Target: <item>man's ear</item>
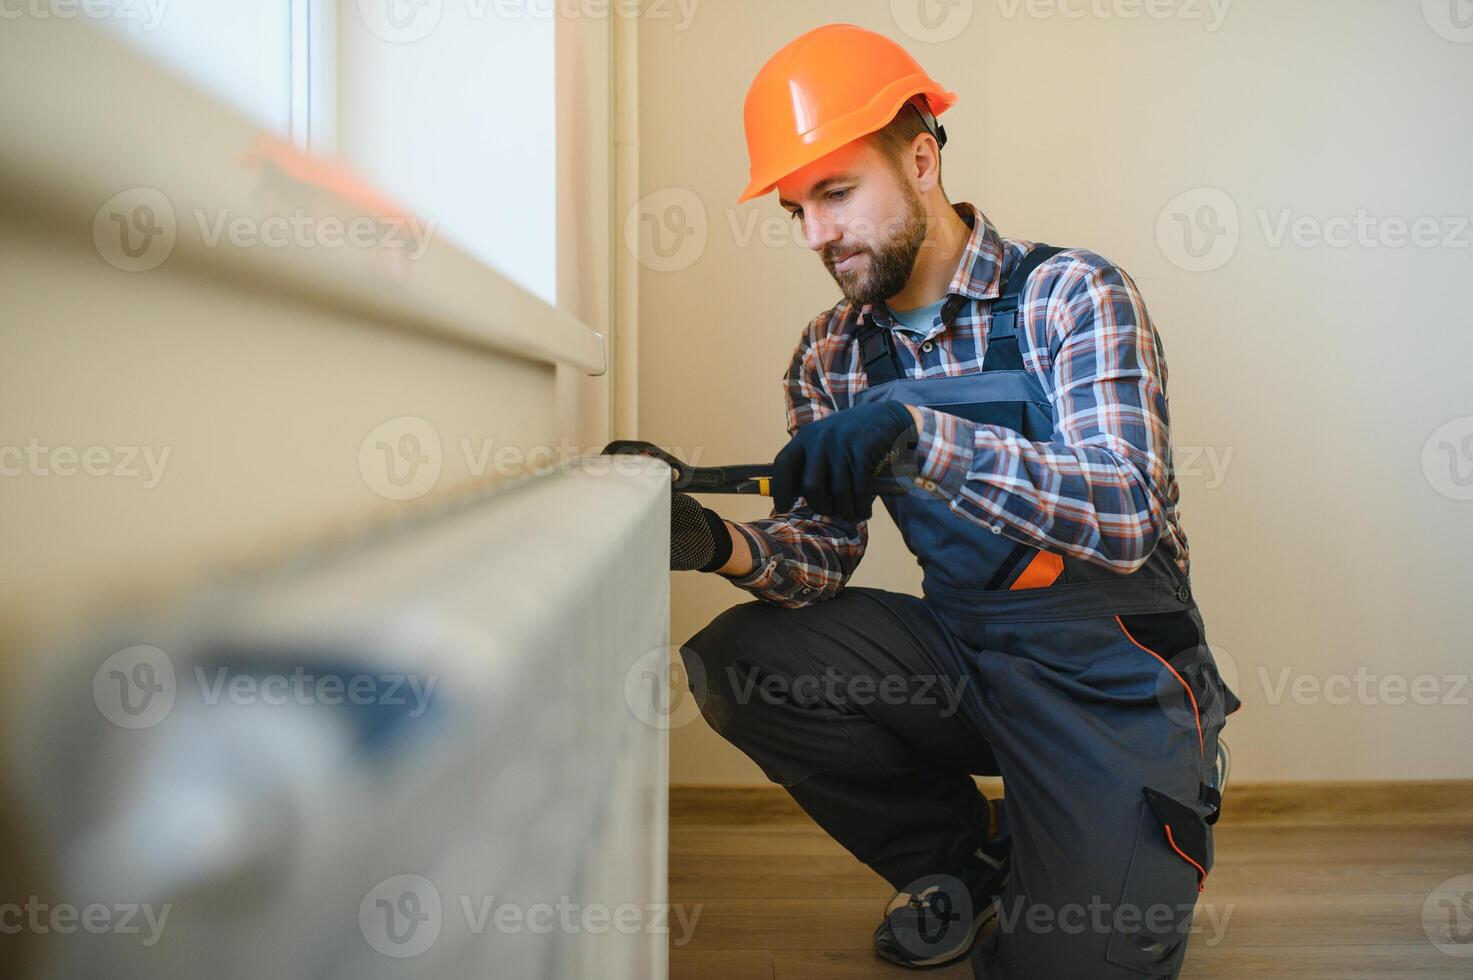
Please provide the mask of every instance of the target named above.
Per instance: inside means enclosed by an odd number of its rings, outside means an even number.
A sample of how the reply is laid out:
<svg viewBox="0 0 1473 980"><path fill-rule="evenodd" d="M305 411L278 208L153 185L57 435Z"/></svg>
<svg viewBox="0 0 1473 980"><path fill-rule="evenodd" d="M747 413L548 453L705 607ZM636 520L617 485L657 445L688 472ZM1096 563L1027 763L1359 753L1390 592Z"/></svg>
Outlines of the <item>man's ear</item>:
<svg viewBox="0 0 1473 980"><path fill-rule="evenodd" d="M936 140L928 133L922 133L917 135L913 142L908 162L909 175L917 181L917 191L924 195L939 185L940 173L939 147Z"/></svg>

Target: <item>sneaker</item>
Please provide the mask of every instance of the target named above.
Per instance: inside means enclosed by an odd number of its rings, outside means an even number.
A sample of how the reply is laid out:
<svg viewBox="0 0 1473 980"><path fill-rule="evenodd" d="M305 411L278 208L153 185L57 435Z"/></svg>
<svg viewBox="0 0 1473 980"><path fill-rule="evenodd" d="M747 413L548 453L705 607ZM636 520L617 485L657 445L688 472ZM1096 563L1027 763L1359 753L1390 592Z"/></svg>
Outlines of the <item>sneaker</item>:
<svg viewBox="0 0 1473 980"><path fill-rule="evenodd" d="M985 843L963 867L950 874L935 874L918 879L892 898L874 935L876 955L892 963L911 968L928 969L948 965L967 955L980 932L996 919L1009 872L1009 850L1005 841Z"/></svg>

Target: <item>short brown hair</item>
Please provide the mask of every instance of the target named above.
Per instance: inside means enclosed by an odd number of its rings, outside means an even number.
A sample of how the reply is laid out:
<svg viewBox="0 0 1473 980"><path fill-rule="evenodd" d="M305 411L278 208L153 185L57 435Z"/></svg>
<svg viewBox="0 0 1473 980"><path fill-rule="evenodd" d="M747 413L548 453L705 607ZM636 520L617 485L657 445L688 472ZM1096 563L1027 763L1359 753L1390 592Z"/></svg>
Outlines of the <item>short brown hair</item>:
<svg viewBox="0 0 1473 980"><path fill-rule="evenodd" d="M886 126L866 137L879 151L894 169L899 172L902 160L909 151L916 136L930 131L912 100L903 106ZM938 165L938 188L940 185L940 173Z"/></svg>

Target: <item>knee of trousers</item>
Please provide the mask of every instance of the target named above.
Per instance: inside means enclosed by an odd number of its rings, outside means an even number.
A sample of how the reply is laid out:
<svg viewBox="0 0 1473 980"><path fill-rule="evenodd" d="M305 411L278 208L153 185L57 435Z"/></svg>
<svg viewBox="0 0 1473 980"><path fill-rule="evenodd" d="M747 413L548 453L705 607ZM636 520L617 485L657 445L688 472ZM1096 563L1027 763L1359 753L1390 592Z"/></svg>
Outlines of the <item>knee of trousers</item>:
<svg viewBox="0 0 1473 980"><path fill-rule="evenodd" d="M1032 980L1039 977L1088 977L1092 980L1137 980L1144 975L1158 980L1178 978L1190 938L1199 891L1198 871L1175 850L1159 819L1143 805L1134 826L1122 820L1112 843L1109 834L1092 839L1088 832L1075 841L1076 856L1066 855L1045 873L1026 876L1035 893L1026 895L1017 878L1002 897L995 931L973 949L973 975L984 980ZM1037 850L1031 859L1023 854L1024 867L1040 867ZM1019 847L1030 851L1023 842L1015 841L1015 874L1019 869Z"/></svg>
<svg viewBox="0 0 1473 980"><path fill-rule="evenodd" d="M1037 980L1044 977L1077 977L1092 980L1178 980L1188 938L1185 934L1176 940L1177 948L1163 955L1149 954L1101 931L1081 912L1078 924L1043 924L1044 917L1033 923L1024 918L1013 922L1006 933L999 922L972 950L970 963L975 980ZM1070 910L1066 908L1041 910L1050 913ZM1022 908L1025 916L1039 909ZM1016 905L1002 913L1020 911Z"/></svg>
<svg viewBox="0 0 1473 980"><path fill-rule="evenodd" d="M690 691L711 727L729 741L739 745L743 727L770 705L771 698L755 696L756 686L772 674L787 675L791 669L788 660L791 644L784 635L781 609L754 600L728 608L683 644L680 649Z"/></svg>

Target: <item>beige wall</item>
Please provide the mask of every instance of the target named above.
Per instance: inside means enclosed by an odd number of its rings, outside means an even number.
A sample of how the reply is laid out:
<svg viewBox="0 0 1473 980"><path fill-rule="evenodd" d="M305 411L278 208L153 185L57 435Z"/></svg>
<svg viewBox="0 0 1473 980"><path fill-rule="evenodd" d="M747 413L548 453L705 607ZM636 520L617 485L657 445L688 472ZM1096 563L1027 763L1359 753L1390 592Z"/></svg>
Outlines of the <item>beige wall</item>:
<svg viewBox="0 0 1473 980"><path fill-rule="evenodd" d="M8 28L2 66L48 98L18 96L0 104L9 131L26 132L0 183L0 542L7 559L0 573L0 661L29 652L83 618L166 596L230 569L272 562L543 466L607 441L608 379L587 374L603 362L602 342L589 331L609 328L608 25L581 20L560 31L560 237L559 314L434 235L413 263L346 248L208 247L197 231L199 214L257 221L270 213L255 190L264 180L247 162L258 129L126 47L72 21L21 18ZM151 270L127 272L93 238L114 193L152 187L169 205L178 239ZM406 496L389 484L377 443L397 448L416 438L432 464ZM339 90L348 101L356 87L347 76ZM29 463L15 452L49 454Z"/></svg>
<svg viewBox="0 0 1473 980"><path fill-rule="evenodd" d="M666 217L682 206L696 233L664 258L646 246L641 288L641 436L717 463L769 459L784 442L780 377L804 323L838 297L819 261L798 243L740 242L751 220L787 228L773 197L735 208L747 172L740 117L745 88L765 57L801 31L828 21L852 21L898 38L962 99L944 119L951 135L942 172L952 199L977 202L1006 235L1092 248L1119 262L1139 283L1166 344L1185 525L1193 548L1195 584L1215 649L1247 705L1228 728L1238 779L1473 777L1473 690L1455 678L1473 670L1465 602L1473 579L1473 504L1466 477L1473 468L1473 400L1466 375L1473 356L1466 291L1470 280L1473 136L1466 109L1473 82L1473 43L1431 5L1350 0L1169 4L1181 17L1129 16L1161 5L1098 0L1115 17L1064 17L1085 2L1020 6L1001 0L955 3L938 42L916 40L896 21L909 2L726 2L703 3L682 31L680 17L647 18L641 27L641 173L646 212ZM761 772L697 721L674 732L673 775L677 781L762 782ZM1281 220L1306 218L1338 242L1336 216L1435 220L1448 246L1395 245L1405 231L1383 223L1367 247L1275 239ZM715 577L682 574L674 580L672 640L678 643L743 594ZM888 518L880 517L856 584L915 591L919 579ZM1205 258L1217 268L1194 272L1174 215L1195 215L1204 202L1239 230ZM720 501L724 516L747 520L766 513L757 500Z"/></svg>

